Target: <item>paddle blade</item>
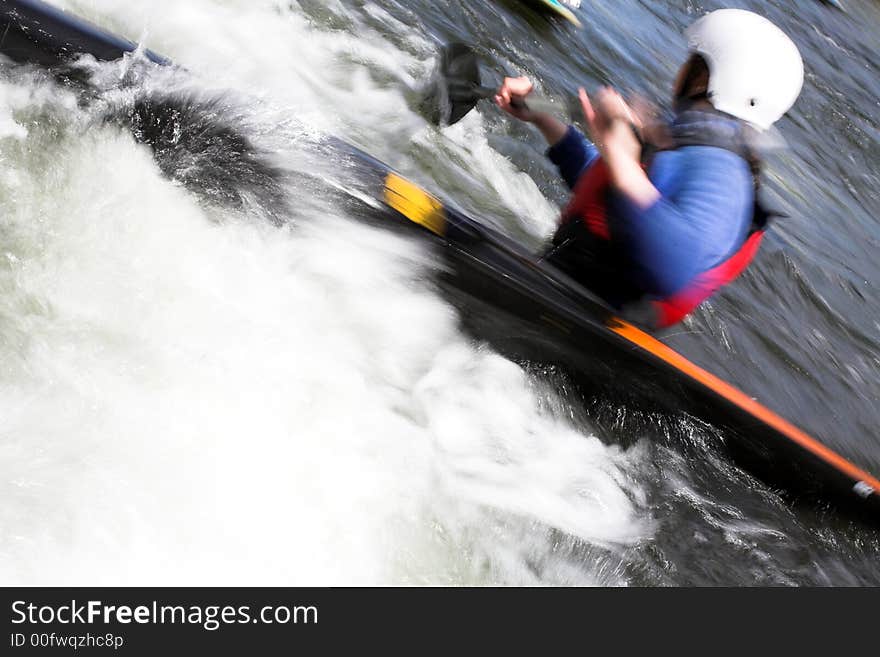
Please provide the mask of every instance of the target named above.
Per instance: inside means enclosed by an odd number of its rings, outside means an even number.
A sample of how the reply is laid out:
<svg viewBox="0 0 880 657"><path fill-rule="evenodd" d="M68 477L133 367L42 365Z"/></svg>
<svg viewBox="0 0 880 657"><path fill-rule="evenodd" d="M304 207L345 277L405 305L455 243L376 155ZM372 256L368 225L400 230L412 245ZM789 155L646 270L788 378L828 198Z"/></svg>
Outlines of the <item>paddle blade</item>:
<svg viewBox="0 0 880 657"><path fill-rule="evenodd" d="M463 118L476 104L482 98L487 97L487 92L480 87L480 74L477 56L469 46L463 43L453 42L441 49L438 66L423 93L423 100L420 106L422 113L426 119L438 125L451 125Z"/></svg>

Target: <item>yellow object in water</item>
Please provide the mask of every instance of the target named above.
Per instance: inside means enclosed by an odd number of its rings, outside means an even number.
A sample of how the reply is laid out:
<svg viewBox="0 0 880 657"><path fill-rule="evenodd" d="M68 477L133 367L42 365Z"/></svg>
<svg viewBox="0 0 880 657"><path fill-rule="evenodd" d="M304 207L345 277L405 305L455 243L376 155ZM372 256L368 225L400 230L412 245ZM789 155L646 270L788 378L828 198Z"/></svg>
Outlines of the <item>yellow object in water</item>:
<svg viewBox="0 0 880 657"><path fill-rule="evenodd" d="M532 0L533 4L539 5L542 8L564 18L578 27L581 27L581 23L575 14L572 9L580 6L580 0L573 0L569 1L563 0Z"/></svg>

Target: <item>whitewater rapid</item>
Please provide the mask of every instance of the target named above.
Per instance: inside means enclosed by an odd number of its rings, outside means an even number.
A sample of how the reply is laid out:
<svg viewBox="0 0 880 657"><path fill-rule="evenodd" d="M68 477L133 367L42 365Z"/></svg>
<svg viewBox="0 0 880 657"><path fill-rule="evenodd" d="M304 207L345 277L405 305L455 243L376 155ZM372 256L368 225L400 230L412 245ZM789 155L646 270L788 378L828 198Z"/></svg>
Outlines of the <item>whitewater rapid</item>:
<svg viewBox="0 0 880 657"><path fill-rule="evenodd" d="M291 182L289 222L276 228L258 208L219 208L162 175L149 149L38 72L14 69L0 79L0 584L208 584L297 585L418 583L627 584L619 553L652 533L637 473L644 456L639 445L627 451L601 443L548 385L461 333L455 311L435 290L432 274L438 264L423 244L362 225L331 201ZM433 46L406 24L392 26L399 39L394 45L341 5L326 2L320 23L296 3L192 0L143 3L91 0L57 3L186 64L199 91L234 90L250 115L255 139L289 170L304 166L277 117L289 111L309 131L342 135L406 171L410 149L435 146L455 155L488 195L530 217L525 228L538 237L551 227L555 210L528 178L490 147L480 113L442 134L408 109L404 92L430 71ZM393 18L371 5L364 15L384 26Z"/></svg>

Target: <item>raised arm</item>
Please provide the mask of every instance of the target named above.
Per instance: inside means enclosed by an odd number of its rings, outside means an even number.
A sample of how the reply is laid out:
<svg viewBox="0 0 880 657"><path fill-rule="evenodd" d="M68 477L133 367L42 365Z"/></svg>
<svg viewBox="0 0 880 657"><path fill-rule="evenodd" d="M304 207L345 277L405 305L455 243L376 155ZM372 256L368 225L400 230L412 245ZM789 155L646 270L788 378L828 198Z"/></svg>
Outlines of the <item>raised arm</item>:
<svg viewBox="0 0 880 657"><path fill-rule="evenodd" d="M533 84L527 77L505 78L495 98L497 104L510 115L520 120L532 123L541 131L549 146L547 153L550 160L556 165L569 188L573 189L584 170L598 157L598 150L584 135L573 126L567 125L549 113L531 111L522 104L533 89Z"/></svg>

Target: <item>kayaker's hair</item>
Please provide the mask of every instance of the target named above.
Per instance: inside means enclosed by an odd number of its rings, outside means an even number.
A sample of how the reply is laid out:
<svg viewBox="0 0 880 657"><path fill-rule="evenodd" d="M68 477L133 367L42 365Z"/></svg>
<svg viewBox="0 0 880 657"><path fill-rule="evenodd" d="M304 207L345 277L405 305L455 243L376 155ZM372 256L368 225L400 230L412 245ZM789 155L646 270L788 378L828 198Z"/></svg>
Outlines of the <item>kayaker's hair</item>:
<svg viewBox="0 0 880 657"><path fill-rule="evenodd" d="M683 72L680 76L677 90L675 90L677 102L691 102L709 99L708 89L710 72L706 60L699 54L693 53L683 67Z"/></svg>

